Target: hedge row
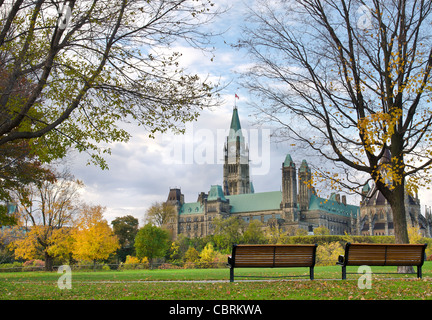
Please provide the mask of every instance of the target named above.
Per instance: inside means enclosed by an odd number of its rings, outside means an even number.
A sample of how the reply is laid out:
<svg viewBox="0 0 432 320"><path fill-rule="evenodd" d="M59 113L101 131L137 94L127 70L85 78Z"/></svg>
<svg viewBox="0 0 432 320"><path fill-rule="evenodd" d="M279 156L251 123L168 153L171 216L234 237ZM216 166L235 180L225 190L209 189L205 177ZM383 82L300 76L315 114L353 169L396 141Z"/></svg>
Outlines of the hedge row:
<svg viewBox="0 0 432 320"><path fill-rule="evenodd" d="M394 243L395 241L394 236L361 236L339 235L309 235L307 236L292 236L287 239L287 244L315 244L315 243L319 245L334 242L339 242L344 246L347 242L358 243Z"/></svg>

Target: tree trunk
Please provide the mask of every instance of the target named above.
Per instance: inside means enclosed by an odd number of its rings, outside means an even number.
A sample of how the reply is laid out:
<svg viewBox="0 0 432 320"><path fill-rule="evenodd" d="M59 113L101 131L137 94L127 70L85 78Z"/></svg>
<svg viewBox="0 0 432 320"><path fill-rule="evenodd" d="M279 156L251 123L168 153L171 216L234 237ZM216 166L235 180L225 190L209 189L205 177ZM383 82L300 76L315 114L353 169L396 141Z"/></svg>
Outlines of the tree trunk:
<svg viewBox="0 0 432 320"><path fill-rule="evenodd" d="M45 271L53 271L53 261L55 259L46 252L45 253Z"/></svg>
<svg viewBox="0 0 432 320"><path fill-rule="evenodd" d="M405 244L409 243L405 205L405 189L404 182L403 182L395 187L390 203L393 215L393 219L395 239L395 243L400 244ZM414 268L411 266L398 266L398 273L414 273Z"/></svg>

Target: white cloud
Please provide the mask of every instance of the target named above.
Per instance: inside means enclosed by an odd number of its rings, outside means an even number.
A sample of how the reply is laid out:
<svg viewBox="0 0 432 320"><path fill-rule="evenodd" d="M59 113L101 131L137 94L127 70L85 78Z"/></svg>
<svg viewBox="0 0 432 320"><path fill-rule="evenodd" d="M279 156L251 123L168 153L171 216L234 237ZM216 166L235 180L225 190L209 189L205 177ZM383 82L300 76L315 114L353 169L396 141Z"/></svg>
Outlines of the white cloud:
<svg viewBox="0 0 432 320"><path fill-rule="evenodd" d="M214 164L185 163L169 164L164 161L169 147L170 135L157 135L155 139L148 138L148 132L130 123L126 128L133 135L128 143L117 143L112 146L112 155L106 158L110 169L105 171L93 166L86 166L86 154L76 154L69 157L71 172L86 184L82 200L94 204L99 204L107 207L106 217L110 222L116 217L130 214L142 221L145 211L156 201L165 201L170 187L180 187L188 202L196 201L200 191L208 192L212 184L222 184L223 174L223 166L217 163L221 145L215 144ZM216 26L219 30L233 26L218 41L214 59L211 61L212 55L181 44L169 50L183 52L179 62L190 72L198 74L203 78L207 77L215 83L220 81L231 84L220 93L225 103L220 107L204 111L197 121L193 123L193 130L196 134L201 129L210 130L216 138L217 130L229 130L233 105L237 104L242 128L252 128L249 117L250 111L247 106L250 99L247 92L234 82L236 75L232 72L241 72L251 66L243 54L236 51L222 41L235 43L239 34L237 25L241 23L244 6L241 1L230 2L233 9L225 19L221 19ZM294 161L299 166L303 159L312 160L302 151L290 146L290 142L282 143L271 142L269 174L253 175L257 171L252 168L251 177L256 192L275 191L281 189L281 165L287 153L291 154ZM420 192L422 204L432 205L432 191ZM235 92L241 97L238 101L234 97ZM187 133L183 139L193 139ZM192 141L198 145L199 141Z"/></svg>

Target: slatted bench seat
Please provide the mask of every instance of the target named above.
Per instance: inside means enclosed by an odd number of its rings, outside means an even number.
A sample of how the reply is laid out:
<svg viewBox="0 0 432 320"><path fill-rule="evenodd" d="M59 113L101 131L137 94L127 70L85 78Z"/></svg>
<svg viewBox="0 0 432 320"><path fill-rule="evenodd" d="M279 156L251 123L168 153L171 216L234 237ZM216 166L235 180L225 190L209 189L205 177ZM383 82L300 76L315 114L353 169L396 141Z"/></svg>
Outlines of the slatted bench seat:
<svg viewBox="0 0 432 320"><path fill-rule="evenodd" d="M422 266L424 262L425 251L427 244L370 244L346 243L345 252L344 256L339 256L337 264L342 266L342 279L346 279L346 266L359 266L363 265L372 266L417 266L417 277L422 279Z"/></svg>
<svg viewBox="0 0 432 320"><path fill-rule="evenodd" d="M316 257L316 252L317 244L311 245L234 245L232 249L232 256L228 258L228 265L230 268L230 282L234 282L234 268L263 268L286 267L309 267L310 269L309 276L312 281L314 278L314 268Z"/></svg>

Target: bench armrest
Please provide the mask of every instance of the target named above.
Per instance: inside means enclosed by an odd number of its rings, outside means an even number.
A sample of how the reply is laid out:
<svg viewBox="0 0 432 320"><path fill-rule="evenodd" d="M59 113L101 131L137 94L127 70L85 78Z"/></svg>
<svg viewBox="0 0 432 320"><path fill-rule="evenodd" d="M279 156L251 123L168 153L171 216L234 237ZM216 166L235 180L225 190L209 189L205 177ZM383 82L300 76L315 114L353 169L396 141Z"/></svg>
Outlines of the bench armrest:
<svg viewBox="0 0 432 320"><path fill-rule="evenodd" d="M233 267L234 261L232 257L230 256L228 256L228 260L227 265L228 266L231 268Z"/></svg>
<svg viewBox="0 0 432 320"><path fill-rule="evenodd" d="M345 261L345 257L343 255L339 255L338 260L336 264L339 265L344 265Z"/></svg>

